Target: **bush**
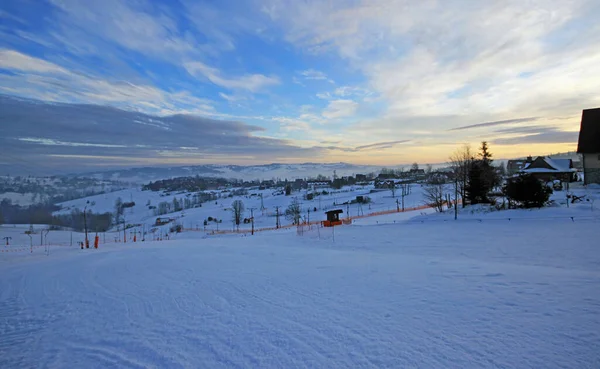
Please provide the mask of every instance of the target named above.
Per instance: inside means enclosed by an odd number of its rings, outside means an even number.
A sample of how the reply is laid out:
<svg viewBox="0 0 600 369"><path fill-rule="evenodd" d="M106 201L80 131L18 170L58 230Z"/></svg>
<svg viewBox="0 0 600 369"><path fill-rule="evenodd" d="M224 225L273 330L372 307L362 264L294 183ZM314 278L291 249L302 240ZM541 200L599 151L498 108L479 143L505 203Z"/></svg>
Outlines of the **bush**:
<svg viewBox="0 0 600 369"><path fill-rule="evenodd" d="M542 207L547 203L549 198L553 191L552 188L545 185L540 181L530 175L523 175L509 181L504 188L504 192L510 202L514 202L525 208Z"/></svg>

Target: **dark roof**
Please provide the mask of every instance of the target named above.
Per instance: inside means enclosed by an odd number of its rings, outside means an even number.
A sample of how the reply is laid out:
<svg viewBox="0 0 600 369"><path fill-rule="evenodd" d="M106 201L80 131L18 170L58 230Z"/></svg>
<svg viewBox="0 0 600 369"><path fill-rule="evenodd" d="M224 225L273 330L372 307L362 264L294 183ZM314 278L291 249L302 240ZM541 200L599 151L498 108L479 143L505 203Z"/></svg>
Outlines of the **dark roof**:
<svg viewBox="0 0 600 369"><path fill-rule="evenodd" d="M574 171L571 159L554 159L547 157L539 156L531 163L528 166L521 170L522 172L533 173L563 173L570 172Z"/></svg>
<svg viewBox="0 0 600 369"><path fill-rule="evenodd" d="M343 210L341 209L337 209L328 211L324 212L327 214L339 214L343 213Z"/></svg>
<svg viewBox="0 0 600 369"><path fill-rule="evenodd" d="M600 153L600 108L596 108L594 109L589 109L583 110L577 152L580 153Z"/></svg>

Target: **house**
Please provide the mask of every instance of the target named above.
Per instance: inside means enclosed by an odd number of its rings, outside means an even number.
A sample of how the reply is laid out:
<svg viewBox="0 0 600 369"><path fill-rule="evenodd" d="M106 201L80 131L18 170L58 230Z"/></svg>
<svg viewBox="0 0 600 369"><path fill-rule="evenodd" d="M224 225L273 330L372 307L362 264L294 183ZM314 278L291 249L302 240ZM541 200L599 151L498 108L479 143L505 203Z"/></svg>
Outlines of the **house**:
<svg viewBox="0 0 600 369"><path fill-rule="evenodd" d="M581 154L583 157L584 184L596 183L600 184L600 108L583 110L578 143L577 153Z"/></svg>
<svg viewBox="0 0 600 369"><path fill-rule="evenodd" d="M519 172L532 162L533 162L533 158L529 155L526 159L508 160L507 165L507 174L509 175L513 175Z"/></svg>
<svg viewBox="0 0 600 369"><path fill-rule="evenodd" d="M367 175L363 174L356 174L356 181L359 182L363 181L367 181Z"/></svg>
<svg viewBox="0 0 600 369"><path fill-rule="evenodd" d="M313 181L308 181L307 183L307 187L310 188L316 189L317 188L327 188L331 187L332 183L331 181L327 180L317 180Z"/></svg>
<svg viewBox="0 0 600 369"><path fill-rule="evenodd" d="M520 173L530 174L541 180L548 181L559 180L563 182L573 182L577 180L576 169L574 169L572 159L553 159L549 157L539 156L525 167L524 169L520 170Z"/></svg>

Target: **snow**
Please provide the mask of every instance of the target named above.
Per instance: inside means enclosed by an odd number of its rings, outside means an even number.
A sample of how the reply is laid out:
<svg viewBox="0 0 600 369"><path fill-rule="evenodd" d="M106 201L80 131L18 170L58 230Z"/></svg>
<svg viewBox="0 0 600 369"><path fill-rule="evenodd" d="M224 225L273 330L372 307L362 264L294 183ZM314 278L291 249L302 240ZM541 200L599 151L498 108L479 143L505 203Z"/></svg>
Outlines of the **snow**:
<svg viewBox="0 0 600 369"><path fill-rule="evenodd" d="M23 206L27 206L35 203L33 200L33 195L35 194L29 193L24 193L24 194L13 192L5 192L0 194L0 200L6 199L11 201L12 203L13 204Z"/></svg>
<svg viewBox="0 0 600 369"><path fill-rule="evenodd" d="M253 190L248 190L249 196L238 196L221 198L216 201L203 203L201 207L168 214L163 216L176 219L186 228L196 228L203 229L203 221L209 217L222 220L218 230L231 230L233 226L230 208L232 202L239 199L244 202L246 210L242 218L250 218L250 208L254 208L255 228L274 227L276 222L276 207L280 207L280 214L284 213L286 208L296 196L301 203L302 216L308 218L307 212L310 208L310 221L325 220L325 210L340 209L344 210L344 216L348 216L348 209L351 216L397 209L396 199L401 207L400 189L393 198L390 190L374 190L374 185L345 187L341 190L325 189L330 194L317 196L312 200L302 199L307 190L293 192L291 196L280 195L276 194L279 189ZM147 229L153 226L157 217L146 205L148 201L154 206L163 201L172 203L174 197L181 201L187 193L170 192L168 196L163 192L143 191L139 189L129 189L78 199L59 204L63 208L55 214L65 214L75 209L83 210L85 206L95 213L114 212L114 206L116 199L120 197L124 201L135 201L135 206L124 210L125 217L128 224L141 224ZM405 197L405 209L424 205L422 188L419 184L411 184L411 194ZM373 201L369 204L352 204L348 206L342 204L354 200L357 196L368 196ZM210 232L217 229L216 223L209 222L206 231ZM282 225L292 224L290 220L281 215L280 220ZM252 224L242 224L239 229L249 231ZM258 194L262 194L265 209L261 211L261 200Z"/></svg>
<svg viewBox="0 0 600 369"><path fill-rule="evenodd" d="M201 237L195 232L181 233L172 241L101 245L99 250L55 246L47 257L39 248L32 253L0 253L0 367L75 367L262 368L331 367L522 368L596 368L600 366L600 255L597 220L591 218L571 219L552 217L559 209L539 209L538 220L523 215L519 221L487 221L490 212L476 215L487 220L472 223L464 212L461 221L402 221L398 223L336 227L334 239L297 236L295 229L263 233L253 236ZM56 231L53 240L66 242L71 233ZM444 215L422 215L418 219L443 219ZM334 230L321 228L323 235Z"/></svg>

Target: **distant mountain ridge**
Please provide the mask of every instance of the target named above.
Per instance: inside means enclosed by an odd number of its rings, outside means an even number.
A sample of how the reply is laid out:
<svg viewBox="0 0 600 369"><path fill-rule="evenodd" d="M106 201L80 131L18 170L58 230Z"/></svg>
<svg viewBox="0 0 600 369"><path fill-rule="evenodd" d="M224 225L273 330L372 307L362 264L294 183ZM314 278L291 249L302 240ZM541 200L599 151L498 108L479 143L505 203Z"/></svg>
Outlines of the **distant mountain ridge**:
<svg viewBox="0 0 600 369"><path fill-rule="evenodd" d="M122 169L72 174L71 177L84 177L138 183L143 183L163 179L186 176L193 176L220 177L245 180L264 180L276 178L286 178L292 180L298 178L315 177L320 174L331 177L335 173L339 176L353 175L358 173L365 174L371 172L379 172L383 166L367 165L359 165L347 163L309 163L292 164L276 163L244 166L240 165L224 165L212 164L170 167L146 167Z"/></svg>

